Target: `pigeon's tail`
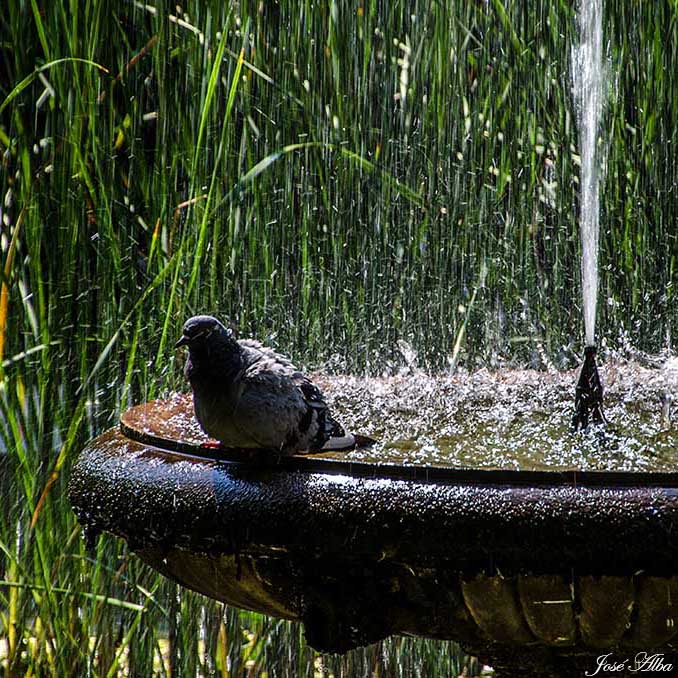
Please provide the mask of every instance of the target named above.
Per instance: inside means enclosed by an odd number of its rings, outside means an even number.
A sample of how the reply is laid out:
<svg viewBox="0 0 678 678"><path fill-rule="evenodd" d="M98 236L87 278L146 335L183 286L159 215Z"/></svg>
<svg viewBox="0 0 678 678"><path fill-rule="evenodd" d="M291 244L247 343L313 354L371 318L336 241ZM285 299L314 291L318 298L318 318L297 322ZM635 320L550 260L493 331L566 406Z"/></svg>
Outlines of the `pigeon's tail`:
<svg viewBox="0 0 678 678"><path fill-rule="evenodd" d="M357 434L342 434L344 435L330 437L321 448L321 451L337 451L348 450L358 448L368 447L376 443L376 441L370 437Z"/></svg>
<svg viewBox="0 0 678 678"><path fill-rule="evenodd" d="M329 438L320 449L323 451L336 451L352 449L355 447L355 436L351 434L347 434L340 436L334 436Z"/></svg>
<svg viewBox="0 0 678 678"><path fill-rule="evenodd" d="M325 427L324 426L327 437L320 450L327 451L333 450L337 451L353 449L361 447L367 447L377 442L373 439L362 435L347 433L341 424L339 424L326 410Z"/></svg>

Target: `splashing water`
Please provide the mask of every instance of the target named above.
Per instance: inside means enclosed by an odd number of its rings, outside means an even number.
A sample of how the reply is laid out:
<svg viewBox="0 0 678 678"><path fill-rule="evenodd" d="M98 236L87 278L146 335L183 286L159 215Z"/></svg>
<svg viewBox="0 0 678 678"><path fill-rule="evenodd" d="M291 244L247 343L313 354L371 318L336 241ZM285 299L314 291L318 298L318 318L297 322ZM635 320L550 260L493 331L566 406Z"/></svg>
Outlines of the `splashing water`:
<svg viewBox="0 0 678 678"><path fill-rule="evenodd" d="M581 195L580 224L582 243L582 283L586 344L590 346L595 345L595 323L598 287L599 207L599 181L598 136L603 105L603 84L604 78L602 48L602 0L579 0L577 19L579 34L579 43L572 48L572 73L573 89L576 106L581 162L581 175L580 179Z"/></svg>
<svg viewBox="0 0 678 678"><path fill-rule="evenodd" d="M603 434L593 426L577 436L567 435L574 372L503 369L499 371L458 372L434 377L417 370L403 375L374 378L313 376L327 397L333 412L347 429L372 436L379 441L374 446L347 452L333 452L322 455L347 461L380 462L464 468L567 471L576 470L674 472L678 463L678 422L672 409L671 394L678 392L678 358L672 358L646 366L611 355L600 371L606 382L607 410L611 423ZM613 422L625 422L623 427L616 427Z"/></svg>

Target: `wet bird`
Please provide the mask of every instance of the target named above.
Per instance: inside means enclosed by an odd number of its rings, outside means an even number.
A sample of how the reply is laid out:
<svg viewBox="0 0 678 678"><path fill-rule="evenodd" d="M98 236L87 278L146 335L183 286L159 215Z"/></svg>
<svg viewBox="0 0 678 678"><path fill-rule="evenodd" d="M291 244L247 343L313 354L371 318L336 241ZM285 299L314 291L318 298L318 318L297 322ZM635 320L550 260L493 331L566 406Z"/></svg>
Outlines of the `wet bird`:
<svg viewBox="0 0 678 678"><path fill-rule="evenodd" d="M227 447L268 449L286 453L327 449L345 449L355 445L355 437L346 433L340 424L333 419L321 391L285 357L251 339L237 340L232 331L212 316L198 315L186 321L176 347L187 346L189 353L184 372L193 390L195 415L204 431Z"/></svg>

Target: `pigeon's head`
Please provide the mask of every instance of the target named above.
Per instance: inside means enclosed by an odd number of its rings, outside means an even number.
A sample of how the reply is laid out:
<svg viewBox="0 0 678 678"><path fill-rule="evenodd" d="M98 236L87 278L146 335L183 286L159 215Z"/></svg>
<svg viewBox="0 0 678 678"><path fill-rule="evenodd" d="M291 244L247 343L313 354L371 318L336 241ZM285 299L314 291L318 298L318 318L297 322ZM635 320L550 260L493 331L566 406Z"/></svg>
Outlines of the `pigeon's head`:
<svg viewBox="0 0 678 678"><path fill-rule="evenodd" d="M192 317L186 321L183 327L181 338L176 342L175 347L187 346L191 349L200 349L214 344L225 343L234 340L232 330L228 329L218 320L212 316L204 315L200 315Z"/></svg>

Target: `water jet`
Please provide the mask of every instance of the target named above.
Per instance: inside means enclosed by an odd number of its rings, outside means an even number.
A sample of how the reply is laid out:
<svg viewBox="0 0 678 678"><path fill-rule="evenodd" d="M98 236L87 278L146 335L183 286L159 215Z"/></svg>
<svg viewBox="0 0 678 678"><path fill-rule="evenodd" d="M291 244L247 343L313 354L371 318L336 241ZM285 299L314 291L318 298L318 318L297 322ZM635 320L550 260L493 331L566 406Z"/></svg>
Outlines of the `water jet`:
<svg viewBox="0 0 678 678"><path fill-rule="evenodd" d="M602 424L606 422L602 411L603 391L596 364L595 325L598 290L598 274L600 182L599 133L604 100L604 79L602 35L602 0L582 0L579 4L577 15L580 42L572 48L572 79L579 134L579 142L581 159L580 190L581 276L586 344L585 357L575 395L575 412L572 422L573 430L585 429L589 423Z"/></svg>

